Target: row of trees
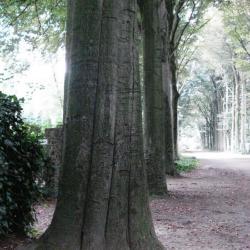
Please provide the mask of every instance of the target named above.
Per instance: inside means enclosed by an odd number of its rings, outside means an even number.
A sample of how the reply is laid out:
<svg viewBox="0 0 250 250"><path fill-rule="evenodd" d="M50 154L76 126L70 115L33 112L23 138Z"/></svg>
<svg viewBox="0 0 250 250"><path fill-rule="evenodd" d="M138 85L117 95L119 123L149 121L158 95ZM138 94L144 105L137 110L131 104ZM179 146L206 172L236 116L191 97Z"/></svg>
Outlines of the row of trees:
<svg viewBox="0 0 250 250"><path fill-rule="evenodd" d="M177 146L177 110L179 95L177 88L177 72L179 68L184 66L188 61L184 52L194 39L194 34L202 27L201 16L212 1L187 0L173 1L138 1L140 12L138 9L139 19L137 16L138 28L137 37L144 42L137 45L143 47L142 54L144 59L143 66L144 75L142 83L143 108L144 153L146 161L150 192L156 194L162 194L167 192L165 177L165 173L175 175L176 171L174 162L178 157ZM46 2L37 0L24 2L12 1L7 1L2 4L0 8L0 14L3 25L10 27L8 31L8 36L1 37L5 48L13 43L13 37L15 38L16 50L23 41L32 44L34 48L41 48L48 54L55 53L60 47L64 47L65 5L63 1L48 1Z"/></svg>
<svg viewBox="0 0 250 250"><path fill-rule="evenodd" d="M220 10L211 8L210 12L214 16L208 24L200 34L200 42L195 53L193 63L189 65L190 74L186 79L187 86L183 93L183 100L181 105L190 105L198 118L200 134L204 148L212 150L240 152L244 153L249 152L249 58L249 32L250 28L249 23L249 3L246 1L232 1L231 3L223 6ZM190 111L185 117L193 117Z"/></svg>
<svg viewBox="0 0 250 250"><path fill-rule="evenodd" d="M173 1L153 0L138 1L134 0L68 0L67 11L67 25L66 50L67 70L65 79L64 108L64 138L63 161L57 206L51 226L39 241L31 245L30 249L149 249L162 249L161 244L156 239L152 224L148 203L148 188L151 194L165 194L167 190L165 174L176 174L174 162L178 156L177 147L177 110L179 95L177 88L177 72L190 60L186 57L179 57L188 51L186 45L192 44L194 34L204 25L199 21L204 11L212 1L186 0ZM0 7L3 20L21 32L21 39L32 41L35 46L42 42L47 45L52 37L54 43L51 49L63 46L63 29L61 25L64 16L62 1L40 1L8 1ZM143 41L143 81L140 80L139 64L140 36ZM29 29L35 23L38 30Z"/></svg>
<svg viewBox="0 0 250 250"><path fill-rule="evenodd" d="M142 18L144 49L143 55L144 59L143 95L144 129L145 140L144 141L144 151L147 168L149 189L152 194L162 194L166 192L165 173L172 175L177 174L175 164L176 159L178 159L178 106L179 98L178 85L181 85L179 77L190 61L190 47L196 39L196 34L206 23L203 18L204 13L209 6L219 4L215 1L188 1L139 1Z"/></svg>

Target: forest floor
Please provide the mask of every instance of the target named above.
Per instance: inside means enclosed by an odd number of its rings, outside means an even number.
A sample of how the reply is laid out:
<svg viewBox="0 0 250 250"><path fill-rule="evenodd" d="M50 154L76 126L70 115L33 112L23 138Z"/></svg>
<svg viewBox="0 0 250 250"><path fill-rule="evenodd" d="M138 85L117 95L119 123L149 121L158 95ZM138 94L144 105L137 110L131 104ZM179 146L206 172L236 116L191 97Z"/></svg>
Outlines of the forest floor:
<svg viewBox="0 0 250 250"><path fill-rule="evenodd" d="M160 240L166 249L185 250L207 250L211 249L216 250L245 250L250 249L250 156L235 155L222 153L206 153L205 152L187 154L198 158L200 162L200 166L191 172L183 174L176 178L168 178L168 182L169 196L151 198L151 206L156 232ZM36 207L37 217L37 222L35 226L34 233L40 235L47 227L50 223L54 211L55 201L48 201ZM16 245L20 244L20 240L11 237L4 241L0 242L0 249L15 249Z"/></svg>

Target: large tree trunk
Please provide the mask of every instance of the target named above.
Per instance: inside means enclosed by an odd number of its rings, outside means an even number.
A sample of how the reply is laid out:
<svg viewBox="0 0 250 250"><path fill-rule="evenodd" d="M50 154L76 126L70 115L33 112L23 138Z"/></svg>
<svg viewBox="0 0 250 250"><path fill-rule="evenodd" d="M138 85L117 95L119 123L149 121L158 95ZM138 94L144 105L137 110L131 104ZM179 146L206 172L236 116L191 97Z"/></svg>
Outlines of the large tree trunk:
<svg viewBox="0 0 250 250"><path fill-rule="evenodd" d="M161 38L161 19L163 18L161 10L161 1L157 0L147 0L142 2L141 6L141 11L143 20L144 38L144 104L145 144L145 155L147 170L149 188L150 194L163 194L167 193L165 170L167 164L165 154L165 138L164 134L165 128L164 119L165 111L163 97L163 81L162 70L163 46L163 42Z"/></svg>
<svg viewBox="0 0 250 250"><path fill-rule="evenodd" d="M73 17L69 19L68 32L67 47L68 51L67 86L64 123L65 131L64 135L63 168L60 182L58 202L51 226L40 240L26 249L53 250L74 250L131 249L140 250L163 249L155 236L148 204L146 177L143 161L140 86L138 75L138 66L136 40L136 0L76 0L67 2Z"/></svg>

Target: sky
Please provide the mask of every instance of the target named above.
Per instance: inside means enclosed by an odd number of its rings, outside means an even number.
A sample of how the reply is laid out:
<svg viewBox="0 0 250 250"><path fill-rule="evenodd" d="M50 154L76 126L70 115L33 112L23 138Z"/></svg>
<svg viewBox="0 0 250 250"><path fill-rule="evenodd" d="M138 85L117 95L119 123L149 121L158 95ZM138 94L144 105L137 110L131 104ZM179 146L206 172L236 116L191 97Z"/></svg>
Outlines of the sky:
<svg viewBox="0 0 250 250"><path fill-rule="evenodd" d="M0 91L1 91L7 94L13 94L25 99L23 106L23 117L28 121L42 124L48 126L55 126L62 122L62 110L64 77L65 73L65 59L64 50L59 50L58 53L51 58L44 59L38 51L32 51L24 46L21 46L21 50L16 56L15 60L19 62L24 62L30 64L28 70L16 75L11 79L3 83L0 83ZM0 60L0 72L2 72L6 66L5 62Z"/></svg>

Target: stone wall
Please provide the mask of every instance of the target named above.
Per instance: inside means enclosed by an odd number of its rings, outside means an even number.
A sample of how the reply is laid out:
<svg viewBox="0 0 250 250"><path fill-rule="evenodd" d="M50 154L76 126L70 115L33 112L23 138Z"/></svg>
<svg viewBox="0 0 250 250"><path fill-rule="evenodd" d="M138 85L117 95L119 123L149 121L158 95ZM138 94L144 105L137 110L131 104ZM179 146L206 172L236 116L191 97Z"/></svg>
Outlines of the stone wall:
<svg viewBox="0 0 250 250"><path fill-rule="evenodd" d="M61 128L50 128L45 130L45 137L47 141L46 148L51 161L52 165L51 171L45 174L47 179L46 183L48 191L50 196L52 196L56 197L57 195L58 190L59 174L61 164L62 156L63 135L63 129Z"/></svg>
<svg viewBox="0 0 250 250"><path fill-rule="evenodd" d="M61 165L62 151L62 146L63 132L62 128L50 128L45 130L45 136L47 140L47 146L49 155L54 165Z"/></svg>

